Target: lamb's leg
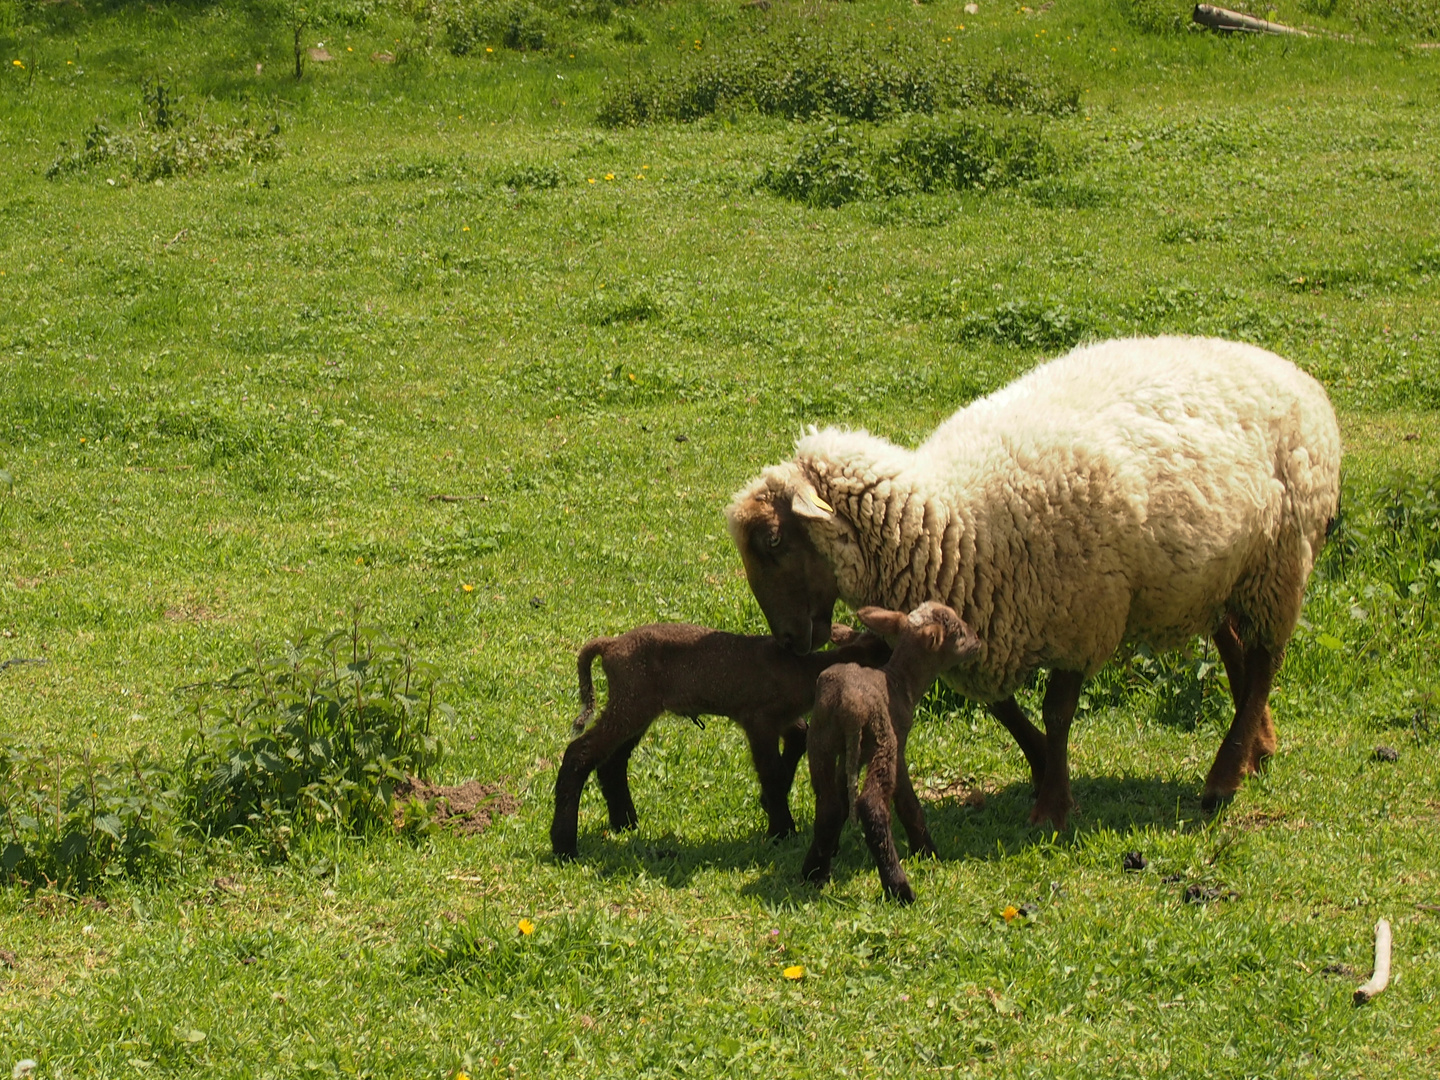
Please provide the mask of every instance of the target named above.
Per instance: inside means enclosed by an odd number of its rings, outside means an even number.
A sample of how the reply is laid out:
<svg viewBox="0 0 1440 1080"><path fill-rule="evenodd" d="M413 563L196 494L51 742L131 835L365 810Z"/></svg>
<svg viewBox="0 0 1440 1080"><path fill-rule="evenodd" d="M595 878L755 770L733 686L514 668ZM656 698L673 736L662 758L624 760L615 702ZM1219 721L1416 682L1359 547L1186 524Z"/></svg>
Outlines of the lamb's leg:
<svg viewBox="0 0 1440 1080"><path fill-rule="evenodd" d="M596 769L596 775L607 805L610 828L617 832L638 827L638 815L634 806L628 782L628 762L643 733L620 744Z"/></svg>
<svg viewBox="0 0 1440 1080"><path fill-rule="evenodd" d="M781 767L779 777L787 815L789 814L788 797L794 785L794 778L801 760L806 753L808 734L807 723L802 719L797 721L781 734L782 750L780 757ZM794 826L792 817L791 826L793 832Z"/></svg>
<svg viewBox="0 0 1440 1080"><path fill-rule="evenodd" d="M817 746L812 740L809 750L809 769L815 796L815 822L813 839L802 866L803 879L819 887L829 880L832 860L839 846L839 839L849 812L846 802L846 781L836 747L827 739Z"/></svg>
<svg viewBox="0 0 1440 1080"><path fill-rule="evenodd" d="M788 803L788 795L794 772L793 765L787 772L779 750L779 739L774 725L762 718L746 717L738 719L746 734L761 790L761 804L768 817L767 837L778 840L796 831Z"/></svg>
<svg viewBox="0 0 1440 1080"><path fill-rule="evenodd" d="M875 749L867 767L864 788L856 803L856 813L865 835L868 846L875 860L885 894L907 904L914 901L915 895L902 868L892 835L890 809L897 781L898 740L887 721L876 725L883 730L874 731Z"/></svg>
<svg viewBox="0 0 1440 1080"><path fill-rule="evenodd" d="M632 746L639 737L630 726L617 724L608 707L600 719L567 746L555 783L555 806L551 829L552 851L558 859L576 858L579 803L585 781L601 762L607 762L623 742Z"/></svg>
<svg viewBox="0 0 1440 1080"><path fill-rule="evenodd" d="M1275 738L1268 705L1268 699L1277 665L1274 655L1265 647L1257 645L1246 649L1244 656L1245 686L1243 703L1223 741L1208 775L1202 797L1202 806L1207 812L1234 795L1245 776L1252 773L1275 749Z"/></svg>
<svg viewBox="0 0 1440 1080"><path fill-rule="evenodd" d="M1064 828L1072 803L1068 766L1068 734L1078 702L1083 677L1077 672L1056 670L1051 672L1042 709L1046 732L1045 771L1030 818L1032 824L1049 821L1055 829Z"/></svg>
<svg viewBox="0 0 1440 1080"><path fill-rule="evenodd" d="M924 811L916 794L909 774L906 753L909 730L909 724L896 731L897 750L894 789L894 806L907 835L910 856L937 857L937 852L926 821Z"/></svg>
<svg viewBox="0 0 1440 1080"><path fill-rule="evenodd" d="M1025 756L1032 772L1032 783L1037 791L1042 787L1046 768L1046 735L1032 724L1013 697L988 705L989 712L1012 734Z"/></svg>

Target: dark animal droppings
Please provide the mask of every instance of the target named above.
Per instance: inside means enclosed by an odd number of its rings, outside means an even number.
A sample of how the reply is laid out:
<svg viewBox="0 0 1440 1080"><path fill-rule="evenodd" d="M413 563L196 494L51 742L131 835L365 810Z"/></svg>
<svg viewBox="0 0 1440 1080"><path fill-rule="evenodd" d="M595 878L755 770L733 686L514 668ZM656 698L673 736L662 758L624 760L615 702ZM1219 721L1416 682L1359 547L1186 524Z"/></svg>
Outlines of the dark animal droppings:
<svg viewBox="0 0 1440 1080"><path fill-rule="evenodd" d="M1137 872L1142 871L1147 867L1148 863L1142 853L1138 851L1132 851L1125 854L1122 861L1122 867L1125 872Z"/></svg>
<svg viewBox="0 0 1440 1080"><path fill-rule="evenodd" d="M1398 751L1391 747L1382 745L1376 747L1373 753L1373 759L1382 762L1394 762L1398 760Z"/></svg>

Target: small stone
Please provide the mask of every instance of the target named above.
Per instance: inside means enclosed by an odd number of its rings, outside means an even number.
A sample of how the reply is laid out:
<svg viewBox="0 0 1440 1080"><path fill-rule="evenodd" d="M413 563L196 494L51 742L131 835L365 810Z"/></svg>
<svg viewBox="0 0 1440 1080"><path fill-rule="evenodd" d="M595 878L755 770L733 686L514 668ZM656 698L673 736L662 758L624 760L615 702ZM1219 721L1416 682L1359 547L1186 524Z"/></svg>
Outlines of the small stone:
<svg viewBox="0 0 1440 1080"><path fill-rule="evenodd" d="M541 609L544 605L544 601L539 597L531 597L529 601L530 606L535 609Z"/></svg>
<svg viewBox="0 0 1440 1080"><path fill-rule="evenodd" d="M1148 862L1141 852L1137 851L1130 851L1123 856L1122 867L1125 872L1137 872L1142 871L1148 866Z"/></svg>
<svg viewBox="0 0 1440 1080"><path fill-rule="evenodd" d="M978 3L967 3L964 7L964 12L968 15L973 15L978 14L979 8Z"/></svg>
<svg viewBox="0 0 1440 1080"><path fill-rule="evenodd" d="M1380 762L1396 762L1398 759L1398 751L1391 747L1382 745L1375 748L1373 754L1373 759Z"/></svg>
<svg viewBox="0 0 1440 1080"><path fill-rule="evenodd" d="M688 436L682 433L675 436L675 443L683 443L689 441Z"/></svg>

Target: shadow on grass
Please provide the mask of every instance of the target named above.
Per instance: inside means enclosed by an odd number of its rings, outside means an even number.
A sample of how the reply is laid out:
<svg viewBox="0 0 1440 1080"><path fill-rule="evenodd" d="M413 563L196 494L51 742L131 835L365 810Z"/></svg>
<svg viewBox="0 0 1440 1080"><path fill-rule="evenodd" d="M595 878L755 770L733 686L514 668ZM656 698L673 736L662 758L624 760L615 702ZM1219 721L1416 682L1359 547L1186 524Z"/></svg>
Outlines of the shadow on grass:
<svg viewBox="0 0 1440 1080"><path fill-rule="evenodd" d="M800 869L812 835L808 826L780 841L768 841L758 826L752 834L728 839L691 840L673 833L649 837L641 831L612 838L596 828L581 834L580 860L606 878L643 875L676 888L687 886L704 870L752 870L759 876L739 891L774 905L786 906L837 901L800 881ZM1072 789L1079 808L1068 828L1053 839L1058 846L1068 846L1089 832L1108 831L1122 834L1149 828L1186 831L1203 826L1210 818L1199 807L1200 785L1144 777L1082 776L1072 778ZM983 806L975 807L953 797L926 804L927 819L942 860L1003 859L1051 836L1047 828L1027 824L1034 793L1028 782L1018 781L986 796ZM874 874L874 866L857 827L846 827L833 868L834 880L844 882L856 873ZM905 852L904 837L896 822L897 845Z"/></svg>

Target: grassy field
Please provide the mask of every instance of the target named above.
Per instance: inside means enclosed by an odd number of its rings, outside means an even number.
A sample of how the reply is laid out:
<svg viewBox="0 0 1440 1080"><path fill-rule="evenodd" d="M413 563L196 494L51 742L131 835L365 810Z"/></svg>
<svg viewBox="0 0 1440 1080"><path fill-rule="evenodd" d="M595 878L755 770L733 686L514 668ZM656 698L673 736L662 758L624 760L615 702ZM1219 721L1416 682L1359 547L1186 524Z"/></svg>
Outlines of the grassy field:
<svg viewBox="0 0 1440 1080"><path fill-rule="evenodd" d="M365 621L411 643L448 681L441 780L498 781L521 805L479 836L347 837L323 826L296 829L285 858L243 834L185 839L169 857L95 883L13 879L0 890L0 1067L33 1058L37 1075L686 1076L1433 1076L1440 1067L1440 681L1435 670L1440 566L1440 55L1434 6L1283 0L1272 17L1324 31L1306 39L1225 39L1174 28L1185 6L1112 0L908 4L334 5L304 12L303 43L329 52L293 78L295 8L192 3L35 5L0 1L0 657L47 660L0 669L0 735L66 761L124 758L137 749L178 770L196 737L195 691L313 626L343 626L358 601ZM578 863L558 866L547 853L551 787L576 709L574 651L588 637L663 618L764 632L722 521L728 495L814 423L840 422L913 443L956 408L1081 339L1154 332L1212 333L1254 341L1291 357L1327 384L1346 436L1345 521L1321 566L1273 698L1281 751L1217 818L1200 813L1199 786L1223 731L1226 688L1201 643L1181 657L1128 656L1091 684L1071 743L1078 816L1060 835L1026 827L1028 772L1008 736L978 708L938 692L923 707L910 750L943 859L906 865L920 902L907 910L885 903L857 832L847 832L831 887L799 884L812 801L803 772L792 797L802 834L770 845L741 735L726 723L659 722L631 764L640 830L609 836L598 791L586 788ZM939 101L866 110L852 102L885 60L936 74ZM1395 982L1371 1007L1353 1007L1380 915L1395 923ZM828 56L800 96L778 106L769 74ZM652 110L646 124L601 125L619 101Z"/></svg>

